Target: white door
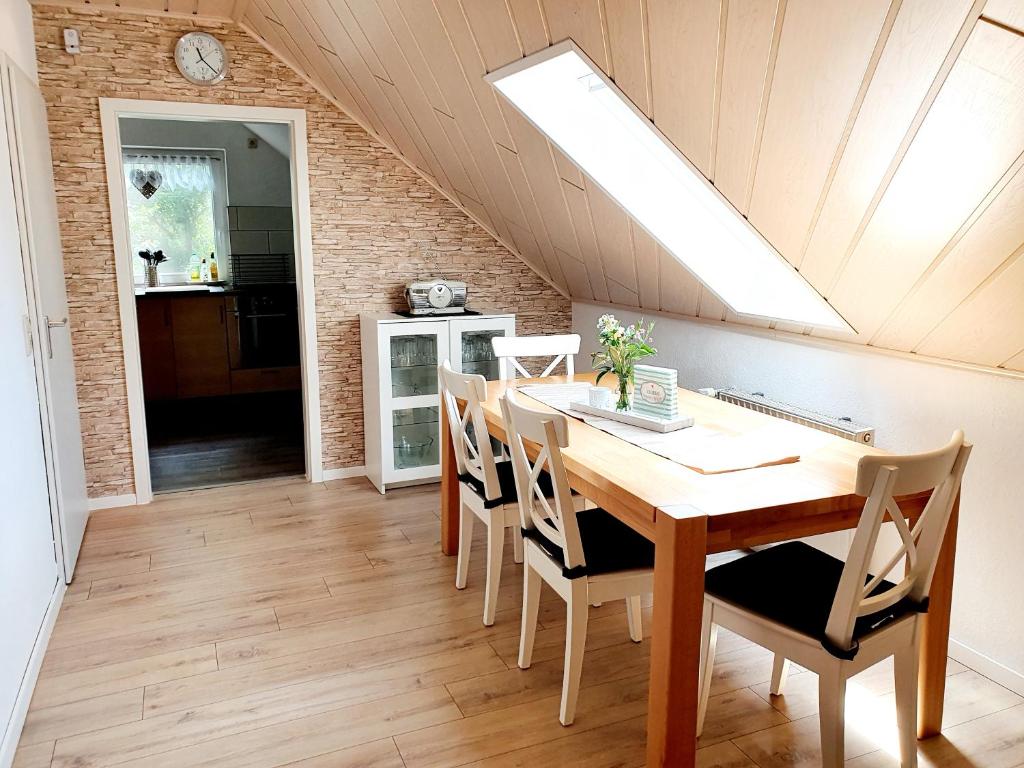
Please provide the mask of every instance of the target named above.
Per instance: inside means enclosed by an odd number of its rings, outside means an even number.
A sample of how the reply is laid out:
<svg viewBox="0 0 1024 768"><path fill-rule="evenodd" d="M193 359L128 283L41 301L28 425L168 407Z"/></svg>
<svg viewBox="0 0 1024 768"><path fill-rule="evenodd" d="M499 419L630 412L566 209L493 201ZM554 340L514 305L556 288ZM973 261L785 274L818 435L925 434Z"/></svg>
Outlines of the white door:
<svg viewBox="0 0 1024 768"><path fill-rule="evenodd" d="M0 617L4 617L0 636L0 757L12 748L17 735L10 726L14 708L35 642L59 578L54 546L35 367L29 332L29 311L15 203L7 119L0 119L0 300L0 490Z"/></svg>
<svg viewBox="0 0 1024 768"><path fill-rule="evenodd" d="M60 519L60 534L65 578L70 583L81 545L88 516L88 504L73 356L68 319L68 308L44 99L38 89L25 74L12 65L8 69L16 140L11 145L18 148L16 168L20 168L20 195L25 221L22 243L35 287L34 304L43 377L44 410L49 430L43 434L51 470L51 489Z"/></svg>
<svg viewBox="0 0 1024 768"><path fill-rule="evenodd" d="M383 323L379 326L379 357L381 362L382 446L384 484L427 479L440 476L439 404L437 367L445 358L449 349L448 322L442 321Z"/></svg>
<svg viewBox="0 0 1024 768"><path fill-rule="evenodd" d="M497 317L459 318L450 320L450 358L454 369L463 373L483 375L487 380L496 380L500 378L499 364L494 354L491 340L496 336L511 336L515 334L515 316L499 316Z"/></svg>

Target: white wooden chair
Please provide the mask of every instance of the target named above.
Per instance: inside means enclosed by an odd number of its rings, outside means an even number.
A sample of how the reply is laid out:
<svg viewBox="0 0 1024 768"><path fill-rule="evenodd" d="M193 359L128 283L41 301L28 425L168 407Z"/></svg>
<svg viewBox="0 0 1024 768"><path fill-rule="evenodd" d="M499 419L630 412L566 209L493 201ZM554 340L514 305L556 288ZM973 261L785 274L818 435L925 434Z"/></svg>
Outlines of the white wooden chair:
<svg viewBox="0 0 1024 768"><path fill-rule="evenodd" d="M518 667L530 668L537 624L542 578L567 602L567 624L560 721L564 726L573 723L578 695L590 605L617 599L626 599L630 638L639 643L643 638L640 595L653 591L654 544L603 510L593 508L577 516L560 450L568 445L567 417L560 414L535 410L518 403L510 390L501 402L517 485L525 544L522 630ZM538 459L531 464L524 449L523 438L541 446ZM550 500L540 480L546 469L554 492Z"/></svg>
<svg viewBox="0 0 1024 768"><path fill-rule="evenodd" d="M495 336L492 340L494 353L499 361L500 379L509 380L517 378L517 373L524 378L533 378L517 359L521 357L553 357L540 376L549 376L564 358L567 374L571 377L574 373L574 356L579 353L581 338L577 333L565 335L529 336Z"/></svg>
<svg viewBox="0 0 1024 768"><path fill-rule="evenodd" d="M919 635L937 559L971 448L959 430L944 448L928 453L904 456L867 456L860 458L855 492L867 499L845 563L800 541L769 548L706 572L701 655L701 692L698 733L702 731L713 668L717 627L721 625L775 652L771 694L782 694L789 659L818 674L822 767L841 768L844 760L844 706L847 679L890 656L894 657L897 713L902 768L916 767L916 747ZM868 573L880 529L888 514L902 540L897 552L873 576ZM919 521L910 529L893 496L933 491ZM906 570L898 585L883 579L903 560Z"/></svg>
<svg viewBox="0 0 1024 768"><path fill-rule="evenodd" d="M438 368L442 402L447 411L460 485L460 533L457 563L456 588L466 588L474 522L477 517L487 525L487 563L483 623L488 626L494 623L501 572L506 528L512 528L516 562L523 562L523 548L515 483L511 463L507 461L496 463L481 404L486 397L486 381L483 376L456 373L446 359ZM466 407L461 415L455 398L465 401Z"/></svg>

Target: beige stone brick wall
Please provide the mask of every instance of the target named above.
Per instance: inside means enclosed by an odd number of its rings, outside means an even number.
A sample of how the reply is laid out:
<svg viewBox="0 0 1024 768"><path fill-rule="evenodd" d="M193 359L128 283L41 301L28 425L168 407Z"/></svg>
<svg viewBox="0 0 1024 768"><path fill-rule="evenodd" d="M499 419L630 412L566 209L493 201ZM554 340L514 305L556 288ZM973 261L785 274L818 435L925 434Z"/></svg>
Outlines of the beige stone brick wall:
<svg viewBox="0 0 1024 768"><path fill-rule="evenodd" d="M364 463L358 313L401 308L403 283L439 271L450 276L463 276L471 286L471 302L517 313L519 333L566 332L571 324L570 303L249 35L232 25L38 6L34 8L40 84L47 101L75 352L90 496L133 493L126 391L98 102L100 96L304 108L307 112L324 460L327 469ZM199 26L219 37L229 50L233 67L228 80L210 89L194 87L177 74L172 51L179 36ZM63 52L62 29L71 25L81 31L82 53L73 57ZM442 264L424 263L423 251L443 251Z"/></svg>

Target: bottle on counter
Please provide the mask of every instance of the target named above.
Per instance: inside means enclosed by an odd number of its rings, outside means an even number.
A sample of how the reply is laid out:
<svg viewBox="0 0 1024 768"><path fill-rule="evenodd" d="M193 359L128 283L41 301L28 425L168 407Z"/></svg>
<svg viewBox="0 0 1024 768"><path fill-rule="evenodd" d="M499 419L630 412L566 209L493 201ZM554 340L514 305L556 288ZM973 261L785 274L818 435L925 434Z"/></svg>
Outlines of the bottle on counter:
<svg viewBox="0 0 1024 768"><path fill-rule="evenodd" d="M215 253L211 252L209 259L209 278L210 282L219 282L219 269L216 260Z"/></svg>
<svg viewBox="0 0 1024 768"><path fill-rule="evenodd" d="M197 254L193 252L190 259L189 266L189 278L190 282L201 282L201 263Z"/></svg>
<svg viewBox="0 0 1024 768"><path fill-rule="evenodd" d="M201 262L200 269L200 278L201 282L205 283L210 281L210 271L208 262L206 258L203 258Z"/></svg>

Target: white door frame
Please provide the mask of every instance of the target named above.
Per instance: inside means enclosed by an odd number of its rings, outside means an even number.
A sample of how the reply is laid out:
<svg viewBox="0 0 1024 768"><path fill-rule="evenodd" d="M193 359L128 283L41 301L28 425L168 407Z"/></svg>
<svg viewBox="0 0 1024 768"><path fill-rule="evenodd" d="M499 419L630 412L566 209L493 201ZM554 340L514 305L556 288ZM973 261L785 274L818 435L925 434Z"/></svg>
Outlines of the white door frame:
<svg viewBox="0 0 1024 768"><path fill-rule="evenodd" d="M291 161L293 214L296 262L296 278L300 323L300 336L306 464L306 477L311 482L323 481L323 467L318 362L313 278L313 255L310 215L306 121L305 110L280 108L199 103L100 98L100 114L106 165L128 401L136 502L142 504L152 501L152 494L132 260L127 214L119 121L121 117L283 123L290 126L292 156Z"/></svg>

